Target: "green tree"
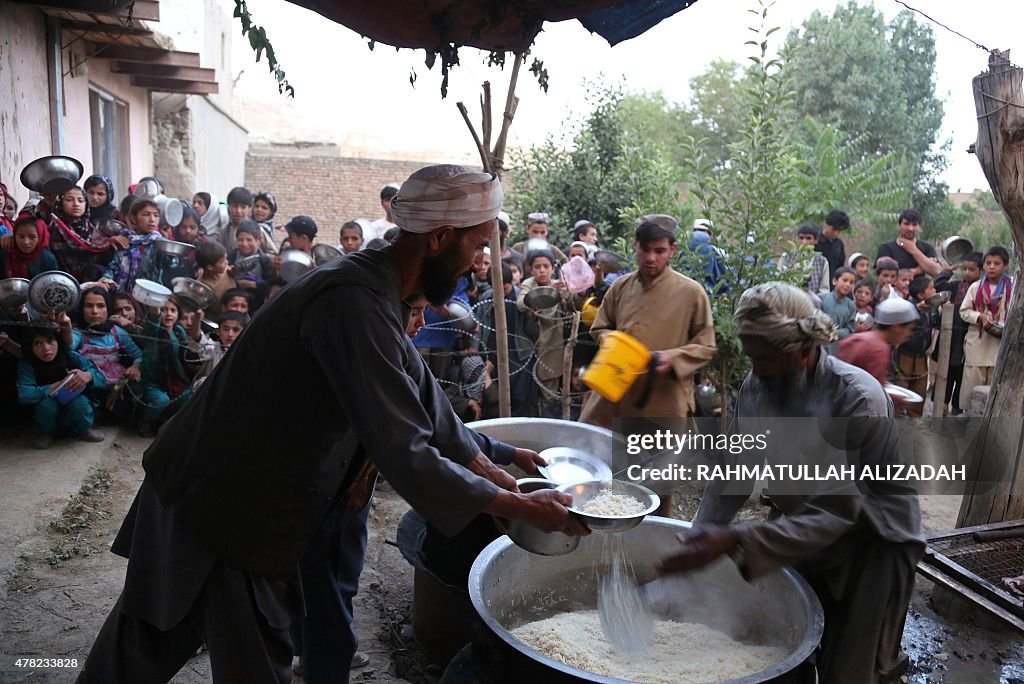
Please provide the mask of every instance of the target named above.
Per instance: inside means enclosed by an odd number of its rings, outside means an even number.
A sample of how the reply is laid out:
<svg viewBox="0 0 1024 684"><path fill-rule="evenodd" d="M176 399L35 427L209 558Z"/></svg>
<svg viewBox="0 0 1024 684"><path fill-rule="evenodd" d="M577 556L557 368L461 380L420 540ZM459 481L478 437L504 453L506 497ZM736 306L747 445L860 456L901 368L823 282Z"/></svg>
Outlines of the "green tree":
<svg viewBox="0 0 1024 684"><path fill-rule="evenodd" d="M793 54L792 64L794 94L792 120L798 135L801 121L807 116L845 131L857 132L858 153L865 157L894 153L913 168L913 203L924 213L926 226L933 222L932 209L942 205L933 201L947 191L936 179L947 164L944 149L934 150L944 108L935 91L935 42L930 26L918 23L911 12L903 11L889 23L872 5L860 5L852 1L836 8L830 17L816 11L787 37L787 47Z"/></svg>
<svg viewBox="0 0 1024 684"><path fill-rule="evenodd" d="M667 213L678 216L682 211L677 184L681 174L663 147L643 134L642 119L634 116L632 128L626 125L627 112L635 112L640 105L649 116L658 110L649 98L634 97L629 107L623 106L625 97L619 87L593 86L588 102L589 114L582 123L560 138L549 138L543 145L512 155L512 180L508 203L522 225L529 212L544 211L551 215L552 242L567 245L574 222L585 217L599 225L602 241L607 244L630 232L637 218L647 213Z"/></svg>
<svg viewBox="0 0 1024 684"><path fill-rule="evenodd" d="M718 245L724 250L725 275L711 298L716 334L716 356L706 369L712 380L722 388L723 405L748 372L749 364L736 333L735 311L743 290L753 284L782 279L801 284L804 268L779 269L777 260L780 249L800 256L800 261L806 260L808 255L783 238L780 232L791 224L793 213L798 204L797 150L786 134L785 114L791 95L788 67L785 54L769 57L767 39L777 28L767 28L768 3L762 0L758 10L750 10L760 18L759 26L751 28L758 38L747 43L755 47L748 79L738 93L737 109L742 124L737 131L737 139L727 144L729 163L723 165L720 158L711 158L706 141L693 139L687 156L687 168L692 194L701 206L701 214L713 221ZM677 263L684 272L696 261L683 249ZM690 272L691 277L700 280L703 274Z"/></svg>

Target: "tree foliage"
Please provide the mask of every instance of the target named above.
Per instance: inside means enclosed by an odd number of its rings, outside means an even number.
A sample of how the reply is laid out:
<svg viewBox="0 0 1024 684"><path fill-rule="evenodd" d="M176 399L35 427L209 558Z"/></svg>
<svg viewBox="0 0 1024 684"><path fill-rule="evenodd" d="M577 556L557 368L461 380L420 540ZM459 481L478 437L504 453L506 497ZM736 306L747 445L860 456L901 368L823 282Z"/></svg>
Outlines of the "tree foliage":
<svg viewBox="0 0 1024 684"><path fill-rule="evenodd" d="M795 146L786 136L785 113L791 97L790 74L785 55L769 56L767 37L777 29L767 27L768 3L760 2L758 10L749 10L759 18L759 24L751 29L758 38L747 43L754 48L750 60L753 66L744 85L737 94L738 127L735 140L726 145L728 165L711 156L705 140L692 139L687 156L687 172L692 183L690 191L699 204L702 215L713 222L718 246L723 249L724 275L712 297L717 353L708 370L709 375L721 388L737 388L749 367L736 332L735 310L743 290L753 284L776 280L802 281L803 269L778 270L778 255L783 251L798 253L794 245L784 237L799 201L798 160ZM677 265L684 270L695 262L684 250ZM701 279L701 273L689 273L696 279ZM803 261L807 252L799 252Z"/></svg>
<svg viewBox="0 0 1024 684"><path fill-rule="evenodd" d="M792 115L795 130L800 134L800 122L807 116L856 134L856 149L859 156L868 157L893 153L912 168L913 202L924 215L926 227L934 223L929 199L945 195L946 189L936 180L948 163L943 149L934 149L943 115L943 105L935 91L935 42L931 27L917 22L912 12L904 11L887 23L883 14L871 5L860 5L852 1L835 9L830 17L816 11L788 35L786 46L792 53L794 99Z"/></svg>
<svg viewBox="0 0 1024 684"><path fill-rule="evenodd" d="M513 178L507 202L522 226L528 214L537 210L551 214L551 240L566 245L576 221L584 217L598 224L603 242L610 244L619 236L628 233L642 214L658 212L679 215L682 210L678 197L677 183L682 174L660 146L624 124L624 96L618 87L594 85L587 99L589 114L578 126L569 128L564 136L549 138L544 144L523 152L513 152L509 175Z"/></svg>

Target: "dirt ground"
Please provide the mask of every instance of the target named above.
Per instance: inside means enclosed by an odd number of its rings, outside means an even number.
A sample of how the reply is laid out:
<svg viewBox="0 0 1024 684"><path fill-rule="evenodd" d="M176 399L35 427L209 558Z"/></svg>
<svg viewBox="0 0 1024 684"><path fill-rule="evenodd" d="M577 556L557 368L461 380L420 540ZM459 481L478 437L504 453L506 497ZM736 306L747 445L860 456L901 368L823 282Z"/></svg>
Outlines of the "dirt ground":
<svg viewBox="0 0 1024 684"><path fill-rule="evenodd" d="M141 456L147 442L128 432L111 429L104 444L92 445L63 441L45 453L32 450L27 437L2 441L0 449L0 607L0 682L73 682L74 672L18 670L12 666L14 656L77 658L81 663L122 585L126 562L107 551L142 479ZM356 627L361 639L360 649L370 655L370 665L353 672L352 682L435 683L443 672L413 640L411 623L413 572L394 544L396 526L408 506L386 485L378 489L370 520L369 550L356 605ZM938 617L929 603L932 584L919 578L903 643L912 660L910 682L954 684L981 683L1024 684L1024 643L1019 636L992 626ZM954 524L959 504L958 497L923 497L922 506L926 530L948 529ZM172 681L186 683L211 682L208 658L200 653ZM695 509L699 493L681 488L676 495L676 515L687 519ZM743 517L756 518L764 513L753 503L744 510Z"/></svg>

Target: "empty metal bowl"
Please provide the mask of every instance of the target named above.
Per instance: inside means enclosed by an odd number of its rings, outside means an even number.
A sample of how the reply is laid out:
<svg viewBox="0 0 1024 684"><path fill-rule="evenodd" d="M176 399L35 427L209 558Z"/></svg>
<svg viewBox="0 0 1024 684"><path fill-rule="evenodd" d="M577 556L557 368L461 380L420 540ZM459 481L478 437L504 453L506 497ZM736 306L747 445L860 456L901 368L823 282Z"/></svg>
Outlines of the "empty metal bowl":
<svg viewBox="0 0 1024 684"><path fill-rule="evenodd" d="M158 251L165 254L175 256L186 257L196 250L195 246L187 243L167 240L158 240L152 243L154 248Z"/></svg>
<svg viewBox="0 0 1024 684"><path fill-rule="evenodd" d="M567 554L576 549L580 542L581 537L568 535L560 532L545 532L540 529L521 520L513 520L509 522L507 535L518 546L533 553L548 556L555 556ZM521 493L527 493L547 489L556 489L558 484L545 479L535 478L527 478L516 481Z"/></svg>
<svg viewBox="0 0 1024 684"><path fill-rule="evenodd" d="M136 186L133 195L138 198L149 199L153 199L162 194L162 188L159 182L155 178L148 177L141 180Z"/></svg>
<svg viewBox="0 0 1024 684"><path fill-rule="evenodd" d="M27 302L30 283L29 279L19 278L9 278L0 281L0 308L9 309L19 308Z"/></svg>
<svg viewBox="0 0 1024 684"><path fill-rule="evenodd" d="M942 245L941 252L946 261L952 265L956 265L962 262L968 255L974 251L973 243L969 239L958 236L952 236L944 241Z"/></svg>
<svg viewBox="0 0 1024 684"><path fill-rule="evenodd" d="M529 309L536 310L541 310L550 308L556 306L560 300L559 292L556 288L549 286L544 286L531 289L524 297L524 302Z"/></svg>
<svg viewBox="0 0 1024 684"><path fill-rule="evenodd" d="M57 155L39 158L29 164L22 170L20 178L23 185L27 188L45 195L59 195L75 186L81 178L84 172L84 166L77 160L70 157Z"/></svg>
<svg viewBox="0 0 1024 684"><path fill-rule="evenodd" d="M938 292L927 299L926 302L930 307L940 306L950 300L950 293L944 291L942 292Z"/></svg>
<svg viewBox="0 0 1024 684"><path fill-rule="evenodd" d="M171 294L171 290L156 282L140 278L136 280L132 293L133 298L137 300L141 305L159 308L164 306Z"/></svg>
<svg viewBox="0 0 1024 684"><path fill-rule="evenodd" d="M281 261L280 270L280 276L284 281L289 283L297 279L313 268L315 263L313 259L309 254L297 249L290 249L283 252L280 256Z"/></svg>
<svg viewBox="0 0 1024 684"><path fill-rule="evenodd" d="M654 512L660 506L660 497L649 489L633 482L619 480L595 481L559 486L558 491L570 494L574 498L570 509L590 530L604 532L618 532L628 530L640 524L646 516ZM643 505L643 512L621 516L601 516L584 513L583 509L590 500L607 490L615 494L631 497Z"/></svg>
<svg viewBox="0 0 1024 684"><path fill-rule="evenodd" d="M183 277L176 277L171 282L173 294L183 298L191 302L199 309L205 309L211 305L216 301L216 297L215 293L211 288L199 281L191 278Z"/></svg>
<svg viewBox="0 0 1024 684"><path fill-rule="evenodd" d="M130 227L124 223L115 219L107 219L97 223L97 230L103 235L107 237L111 237L123 235L131 232Z"/></svg>
<svg viewBox="0 0 1024 684"><path fill-rule="evenodd" d="M261 254L255 254L237 259L233 266L237 271L246 273L255 270L261 263Z"/></svg>
<svg viewBox="0 0 1024 684"><path fill-rule="evenodd" d="M477 322L474 318L470 309L466 304L461 301L456 299L452 299L447 302L447 306L450 316L447 322L449 325L464 332L473 332L477 327Z"/></svg>
<svg viewBox="0 0 1024 684"><path fill-rule="evenodd" d="M622 256L614 252L607 250L597 250L594 256L599 265L605 273L616 273L629 267L629 262Z"/></svg>
<svg viewBox="0 0 1024 684"><path fill-rule="evenodd" d="M163 195L159 195L154 198L154 202L158 205L162 220L168 225L174 227L178 226L184 218L183 203L177 199L167 197Z"/></svg>
<svg viewBox="0 0 1024 684"><path fill-rule="evenodd" d="M873 327L874 323L874 319L872 314L866 311L861 311L863 312L858 312L855 316L855 324L867 324Z"/></svg>
<svg viewBox="0 0 1024 684"><path fill-rule="evenodd" d="M212 334L219 330L219 325L215 322L208 320L204 318L200 324L202 331L208 334Z"/></svg>
<svg viewBox="0 0 1024 684"><path fill-rule="evenodd" d="M540 452L540 456L545 459L547 465L538 468L543 476L558 486L575 484L580 482L599 481L609 481L613 478L610 466L603 460L594 454L584 450L570 447L551 447Z"/></svg>
<svg viewBox="0 0 1024 684"><path fill-rule="evenodd" d="M1001 322L996 322L989 327L985 329L986 332L995 337L1002 338L1005 328L1005 323Z"/></svg>
<svg viewBox="0 0 1024 684"><path fill-rule="evenodd" d="M40 274L31 280L28 291L28 304L37 312L44 314L52 312L57 313L67 312L75 307L80 297L80 290L78 281L70 275L61 271L49 271Z"/></svg>
<svg viewBox="0 0 1024 684"><path fill-rule="evenodd" d="M315 263L318 267L343 255L342 251L331 245L324 243L320 243L313 246L312 252Z"/></svg>

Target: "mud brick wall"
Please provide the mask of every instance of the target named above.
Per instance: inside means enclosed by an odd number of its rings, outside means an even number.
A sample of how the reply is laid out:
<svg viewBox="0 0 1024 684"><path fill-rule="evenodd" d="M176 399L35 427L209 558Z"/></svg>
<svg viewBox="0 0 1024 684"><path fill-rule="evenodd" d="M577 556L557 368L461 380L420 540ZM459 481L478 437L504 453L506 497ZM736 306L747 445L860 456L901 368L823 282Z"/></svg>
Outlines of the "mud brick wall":
<svg viewBox="0 0 1024 684"><path fill-rule="evenodd" d="M432 162L370 159L338 156L336 151L314 149L305 151L298 149L274 150L251 147L246 157L245 184L252 192L267 191L272 192L279 203L274 225L283 225L292 216L302 214L311 216L318 225L318 241L337 244L340 227L344 222L358 218L373 220L384 216L379 199L380 187L391 182L402 182L414 171L431 163L449 163L445 159Z"/></svg>

